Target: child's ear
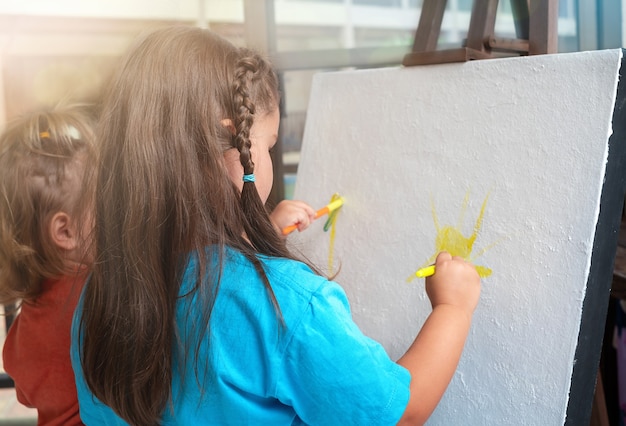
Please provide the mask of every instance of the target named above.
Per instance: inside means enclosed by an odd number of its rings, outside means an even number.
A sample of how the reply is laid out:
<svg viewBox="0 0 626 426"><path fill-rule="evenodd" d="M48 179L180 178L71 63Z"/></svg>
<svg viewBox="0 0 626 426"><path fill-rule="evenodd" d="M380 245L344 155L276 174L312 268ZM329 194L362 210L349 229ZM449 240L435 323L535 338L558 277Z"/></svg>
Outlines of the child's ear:
<svg viewBox="0 0 626 426"><path fill-rule="evenodd" d="M63 212L58 212L51 218L49 229L52 241L59 247L69 251L74 250L77 246L77 236L69 215Z"/></svg>

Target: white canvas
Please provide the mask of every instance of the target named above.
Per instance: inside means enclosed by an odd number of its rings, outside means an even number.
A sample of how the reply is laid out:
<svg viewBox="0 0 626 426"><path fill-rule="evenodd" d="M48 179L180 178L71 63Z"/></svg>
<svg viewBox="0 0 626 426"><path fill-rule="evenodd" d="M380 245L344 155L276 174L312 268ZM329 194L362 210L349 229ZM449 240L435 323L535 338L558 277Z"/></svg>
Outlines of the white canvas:
<svg viewBox="0 0 626 426"><path fill-rule="evenodd" d="M431 309L420 279L405 281L435 253L436 217L440 230L449 225L469 238L486 201L472 253L475 263L493 271L483 279L481 297L458 370L428 425L558 425L564 422L596 224L598 217L622 50L601 51L474 61L468 63L321 73L314 79L294 197L320 208L337 192L346 200L337 217L333 262L341 268L336 280L347 292L356 322L366 334L381 342L394 360L403 355ZM324 217L302 233L289 235L290 246L301 251L320 266L327 269L331 233L323 231Z"/></svg>

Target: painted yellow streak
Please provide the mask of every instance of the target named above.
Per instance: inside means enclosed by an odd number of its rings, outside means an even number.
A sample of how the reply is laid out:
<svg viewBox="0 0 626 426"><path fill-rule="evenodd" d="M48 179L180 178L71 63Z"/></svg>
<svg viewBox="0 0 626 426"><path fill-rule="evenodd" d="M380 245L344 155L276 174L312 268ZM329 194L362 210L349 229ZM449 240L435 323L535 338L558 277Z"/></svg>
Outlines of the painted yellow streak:
<svg viewBox="0 0 626 426"><path fill-rule="evenodd" d="M431 208L433 219L437 233L435 240L435 252L423 266L425 266L433 263L438 253L442 251L447 251L453 256L459 256L469 261L473 261L472 253L476 239L482 226L485 211L489 195L486 196L482 205L472 233L469 237L465 237L460 230L466 212L469 199L469 191L464 198L457 226L448 225L440 227L434 203L431 196ZM486 267L477 265L476 268L481 277L487 277L492 274L492 270ZM476 258L484 253L487 249L482 249Z"/></svg>
<svg viewBox="0 0 626 426"><path fill-rule="evenodd" d="M328 258L328 267L329 275L334 275L334 247L336 235L336 219L337 215L335 215L334 219L333 219L330 232Z"/></svg>

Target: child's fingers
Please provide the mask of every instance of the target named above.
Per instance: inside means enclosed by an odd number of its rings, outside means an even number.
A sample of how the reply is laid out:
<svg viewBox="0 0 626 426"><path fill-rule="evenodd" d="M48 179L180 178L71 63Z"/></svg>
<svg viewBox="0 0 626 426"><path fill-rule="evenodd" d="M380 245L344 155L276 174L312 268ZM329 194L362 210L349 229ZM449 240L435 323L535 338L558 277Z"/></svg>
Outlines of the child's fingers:
<svg viewBox="0 0 626 426"><path fill-rule="evenodd" d="M302 201L298 200L290 200L284 204L288 206L289 212L288 216L289 218L289 225L295 225L299 231L302 231L309 227L311 223L315 218L315 210L308 204Z"/></svg>
<svg viewBox="0 0 626 426"><path fill-rule="evenodd" d="M298 231L302 231L309 227L312 222L313 222L315 213L312 214L304 209L300 210L300 211L298 223Z"/></svg>
<svg viewBox="0 0 626 426"><path fill-rule="evenodd" d="M437 256L435 263L436 264L444 262L449 260L452 259L452 258L451 254L446 251L441 251Z"/></svg>
<svg viewBox="0 0 626 426"><path fill-rule="evenodd" d="M311 219L309 220L313 220L314 216L315 216L316 212L310 205L302 201L298 200L292 200L293 206L302 210Z"/></svg>
<svg viewBox="0 0 626 426"><path fill-rule="evenodd" d="M304 202L297 200L282 200L270 214L271 221L286 235L296 229L302 231L307 228L315 218L315 211L311 206Z"/></svg>
<svg viewBox="0 0 626 426"><path fill-rule="evenodd" d="M455 305L463 308L470 312L475 309L480 291L480 278L476 269L471 263L458 256L452 256L446 252L440 252L436 259L436 273L426 279L426 291L433 307L439 304Z"/></svg>

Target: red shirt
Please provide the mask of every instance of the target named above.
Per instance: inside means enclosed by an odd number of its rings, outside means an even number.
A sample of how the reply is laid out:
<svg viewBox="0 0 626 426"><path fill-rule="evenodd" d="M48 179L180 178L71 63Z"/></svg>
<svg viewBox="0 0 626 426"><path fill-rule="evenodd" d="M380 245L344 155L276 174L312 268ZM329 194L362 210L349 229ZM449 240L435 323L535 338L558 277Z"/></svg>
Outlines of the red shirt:
<svg viewBox="0 0 626 426"><path fill-rule="evenodd" d="M38 409L38 425L81 425L75 382L69 354L72 317L86 277L69 276L56 280L45 280L42 284L42 293L35 302L23 303L20 312L11 326L6 338L3 349L3 357L4 369L14 381L18 401L25 406Z"/></svg>

